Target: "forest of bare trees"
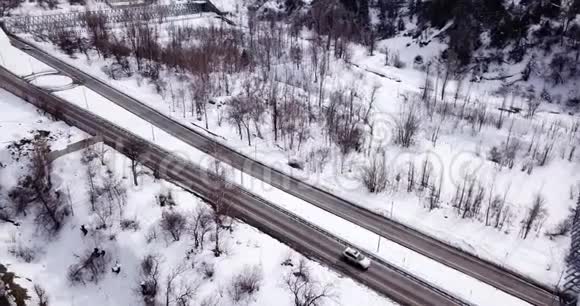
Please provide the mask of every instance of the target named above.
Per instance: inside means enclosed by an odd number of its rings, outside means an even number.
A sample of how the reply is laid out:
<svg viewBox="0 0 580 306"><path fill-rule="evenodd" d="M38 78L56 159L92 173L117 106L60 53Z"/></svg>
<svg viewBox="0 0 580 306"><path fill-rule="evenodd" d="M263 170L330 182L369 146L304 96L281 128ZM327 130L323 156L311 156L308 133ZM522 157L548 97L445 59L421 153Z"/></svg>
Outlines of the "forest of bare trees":
<svg viewBox="0 0 580 306"><path fill-rule="evenodd" d="M267 140L289 152L298 153L309 171L320 172L330 160L338 172L353 171L349 159L361 153L369 157L367 164L357 168L359 180L372 193L402 190L420 195L429 211L438 208L445 202L450 203L460 218L477 220L501 230L523 214L492 192L486 182L479 182L477 177L466 177L451 191L426 162L421 165L409 163L402 170L399 165L389 165L377 152L385 143L373 143L376 124L374 105L377 101L379 86L368 87L358 83L348 85L332 82L333 65L349 65L352 42L362 43L376 52L369 42L375 33L358 23L346 22L353 15L338 4L327 9L315 4L307 15L290 23L277 20L275 16L261 16L251 11L247 17L248 28L243 30L220 23L201 27L166 25L162 23L128 21L114 31L107 26L107 15L100 13L87 13L85 29L50 29L36 34L38 39L48 39L68 54L80 54L88 59L102 59L107 64L103 69L111 78L118 79L136 75L138 80L150 83L169 105L172 112L201 121L209 131L225 124L237 132L238 138L251 147ZM565 128L538 127L534 140L525 143L511 134L514 124L533 119L542 101L537 95L528 94L525 113L521 119L510 113L509 98L516 96L514 92L504 92L504 102L500 111L490 108L481 97L474 97L470 85L464 85L467 74L455 52L426 61L415 58L414 66L427 74L420 95L404 95L400 111L389 119L393 144L409 149L426 138L436 147L441 133L450 127L468 126L474 136L487 127L509 128L508 138L488 151L488 158L502 168L520 166L530 175L535 167L545 166L553 157L555 143L547 139L542 133L567 133ZM218 204L211 227L205 213L200 213L196 225L189 229L198 240L197 247L203 247L202 238L212 226L216 235L214 251L220 254L219 231L225 227L220 216L227 215ZM386 49L388 65L403 66L398 55ZM302 25L314 30L312 38L305 40L300 34ZM138 166L136 162L132 166L134 185L138 184ZM223 104L216 105L213 97L228 97ZM219 203L224 194L216 193L212 203ZM571 161L574 152L571 146L566 154ZM457 83L452 92L448 93L451 81ZM139 148L134 148L135 157L139 154ZM175 241L178 237L169 231ZM178 81L170 81L173 75Z"/></svg>

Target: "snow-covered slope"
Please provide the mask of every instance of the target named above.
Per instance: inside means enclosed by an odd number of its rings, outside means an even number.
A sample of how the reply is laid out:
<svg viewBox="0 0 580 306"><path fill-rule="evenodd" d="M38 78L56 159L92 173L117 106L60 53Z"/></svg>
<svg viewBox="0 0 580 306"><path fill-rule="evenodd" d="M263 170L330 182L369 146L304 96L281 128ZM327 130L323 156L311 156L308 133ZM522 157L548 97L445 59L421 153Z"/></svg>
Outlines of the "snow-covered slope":
<svg viewBox="0 0 580 306"><path fill-rule="evenodd" d="M37 284L46 290L51 305L140 305L142 301L138 290L141 279L139 268L142 258L148 254L158 254L160 259L159 281L165 284L166 278L172 271L181 271L172 289L179 293L187 283L196 289L190 300L190 305L232 305L231 279L246 267L257 267L262 279L258 291L243 302L249 305L294 305L284 283L284 277L297 267L300 256L275 240L244 224L234 222L232 233L224 230L221 245L225 253L219 257L213 256L211 233L206 236L205 249L190 253L194 246L189 232L184 232L182 238L176 242L161 229L159 223L163 212L170 210L159 206L158 196L170 191L177 205L171 209L188 217L207 204L167 182L153 180L150 172L142 168L138 186L131 186L130 160L108 148L103 148L106 152L103 167L97 159L87 164L82 152L72 153L56 160L53 166L53 179L56 189L70 192L70 203L73 213L58 235L49 236L37 227L31 215L18 218L21 226L0 222L0 263L19 276L18 283L28 289L32 305L37 299L32 285ZM26 158L16 161L7 151L6 146L12 142L31 137L32 130L41 129L50 132L52 148L57 149L87 136L83 133L60 122L53 122L37 113L34 107L0 89L0 108L9 111L0 113L0 162L4 165L0 170L0 182L3 199L23 173ZM307 261L313 279L330 286L328 305L393 305L393 303L313 262ZM91 211L88 190L87 166L92 163L96 172L96 181L103 175L113 176L126 191L126 202L121 208L114 208L114 215L108 217L107 228L100 228L103 216ZM67 278L68 268L82 256L96 247L105 250L110 260L100 281L72 285ZM121 220L134 222L131 227L122 229L119 224ZM160 284L159 300L168 291ZM110 271L114 267L121 267L121 272L117 274ZM89 230L86 236L80 231L83 226ZM103 152L97 144L97 152Z"/></svg>

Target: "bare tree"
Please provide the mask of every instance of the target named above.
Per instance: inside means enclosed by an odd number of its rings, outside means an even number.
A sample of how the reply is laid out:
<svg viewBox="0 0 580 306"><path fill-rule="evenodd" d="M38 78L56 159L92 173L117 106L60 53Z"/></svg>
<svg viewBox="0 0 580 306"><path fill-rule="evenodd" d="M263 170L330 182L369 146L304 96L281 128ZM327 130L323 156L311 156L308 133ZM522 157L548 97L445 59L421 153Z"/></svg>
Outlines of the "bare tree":
<svg viewBox="0 0 580 306"><path fill-rule="evenodd" d="M431 175L433 170L433 168L427 157L423 162L422 167L422 171L420 180L419 185L421 190L430 186Z"/></svg>
<svg viewBox="0 0 580 306"><path fill-rule="evenodd" d="M45 289L43 289L40 285L36 284L34 286L34 291L36 295L38 302L38 306L48 306L49 304L49 298L47 293Z"/></svg>
<svg viewBox="0 0 580 306"><path fill-rule="evenodd" d="M125 149L125 154L130 158L131 162L131 169L133 177L133 182L135 186L138 186L138 174L137 167L139 163L139 157L144 153L145 153L146 148L146 144L144 143L130 143Z"/></svg>
<svg viewBox="0 0 580 306"><path fill-rule="evenodd" d="M15 211L26 214L27 209L31 203L38 203L34 210L35 216L35 223L40 227L52 233L59 231L62 227L64 222L70 213L68 204L66 201L66 196L63 192L53 190L51 177L52 163L49 157L50 149L45 139L39 139L34 141L28 168L28 174L21 178L17 186L8 193L14 204Z"/></svg>
<svg viewBox="0 0 580 306"><path fill-rule="evenodd" d="M105 199L100 199L100 201L107 202L112 214L114 204L116 204L119 215L119 218L122 218L123 210L124 207L127 202L127 189L123 182L123 180L116 175L112 170L106 167L105 175L102 180L101 192Z"/></svg>
<svg viewBox="0 0 580 306"><path fill-rule="evenodd" d="M171 235L173 241L179 241L182 233L186 228L187 221L185 217L180 213L176 211L167 211L162 213L161 224L161 228Z"/></svg>
<svg viewBox="0 0 580 306"><path fill-rule="evenodd" d="M441 197L442 183L442 179L439 179L439 183L440 184L436 185L436 182L432 182L429 186L428 202L429 204L428 208L430 212L434 209L439 207Z"/></svg>
<svg viewBox="0 0 580 306"><path fill-rule="evenodd" d="M252 111L250 103L246 100L240 97L237 97L229 100L227 111L227 119L232 123L236 125L240 139L243 139L242 128L245 129L247 137L248 145L251 146L251 134L250 129L251 111Z"/></svg>
<svg viewBox="0 0 580 306"><path fill-rule="evenodd" d="M10 11L13 9L17 8L23 1L24 0L4 0L0 2L0 17L2 17L10 15Z"/></svg>
<svg viewBox="0 0 580 306"><path fill-rule="evenodd" d="M185 266L178 266L170 271L166 277L164 287L165 287L164 306L171 306L173 305L178 306L185 306L189 305L189 302L193 297L198 286L197 282L193 281L189 278L186 280L182 279L182 275L186 272Z"/></svg>
<svg viewBox="0 0 580 306"><path fill-rule="evenodd" d="M485 189L475 176L466 174L461 182L457 187L455 196L453 200L453 206L457 209L457 213L463 218L474 218L479 215L482 205L485 193Z"/></svg>
<svg viewBox="0 0 580 306"><path fill-rule="evenodd" d="M96 211L96 207L95 206L97 202L98 197L100 196L98 193L95 180L96 173L96 169L95 165L91 162L88 162L86 166L87 181L87 185L89 196L89 202L91 205L91 211Z"/></svg>
<svg viewBox="0 0 580 306"><path fill-rule="evenodd" d="M215 181L216 182L212 185L213 189L208 199L214 210L213 218L215 231L215 241L214 252L215 256L220 256L222 252L220 244L220 239L221 231L225 226L225 221L229 213L229 205L227 201L228 196L231 187L227 181L227 177L226 170L219 160L215 160L213 169L212 169Z"/></svg>
<svg viewBox="0 0 580 306"><path fill-rule="evenodd" d="M72 284L84 284L87 282L93 282L97 283L101 280L103 276L108 270L107 266L110 261L110 257L105 250L98 248L94 248L94 249L86 251L84 255L80 258L79 262L69 266L67 277Z"/></svg>
<svg viewBox="0 0 580 306"><path fill-rule="evenodd" d="M199 248L203 249L204 245L205 237L212 229L213 223L213 218L211 210L207 206L198 206L194 213L190 223L190 232L193 237L195 250Z"/></svg>
<svg viewBox="0 0 580 306"><path fill-rule="evenodd" d="M160 266L161 262L159 255L149 254L142 259L140 266L140 270L141 277L138 291L142 297L145 305L150 306L156 305L156 297L158 293L159 289Z"/></svg>
<svg viewBox="0 0 580 306"><path fill-rule="evenodd" d="M415 166L414 162L410 161L408 164L407 179L407 192L409 193L413 191L415 187L415 175L416 169L415 171Z"/></svg>
<svg viewBox="0 0 580 306"><path fill-rule="evenodd" d="M396 119L395 124L395 142L405 148L409 147L413 144L420 127L420 119L417 111L413 104L409 106L400 113L400 117Z"/></svg>
<svg viewBox="0 0 580 306"><path fill-rule="evenodd" d="M379 193L384 191L387 187L388 179L385 158L383 150L378 150L371 158L366 165L363 166L361 170L361 179L363 183L366 187L369 192L374 193Z"/></svg>
<svg viewBox="0 0 580 306"><path fill-rule="evenodd" d="M530 232L534 227L538 232L541 227L548 213L545 207L545 200L543 196L539 193L535 195L533 200L532 207L528 209L527 213L521 223L520 234L523 239L526 239Z"/></svg>
<svg viewBox="0 0 580 306"><path fill-rule="evenodd" d="M535 115L541 104L541 99L538 98L534 96L531 96L526 99L527 112L526 115L527 118L533 118Z"/></svg>
<svg viewBox="0 0 580 306"><path fill-rule="evenodd" d="M305 259L301 259L297 271L288 274L283 278L287 289L291 292L295 306L320 306L324 305L326 301L335 297L334 287L330 283L322 284L313 278L305 261Z"/></svg>
<svg viewBox="0 0 580 306"><path fill-rule="evenodd" d="M432 82L430 78L430 68L432 64L433 63L429 62L426 65L426 73L425 80L423 88L422 95L421 99L424 101L428 101L430 97L433 87Z"/></svg>

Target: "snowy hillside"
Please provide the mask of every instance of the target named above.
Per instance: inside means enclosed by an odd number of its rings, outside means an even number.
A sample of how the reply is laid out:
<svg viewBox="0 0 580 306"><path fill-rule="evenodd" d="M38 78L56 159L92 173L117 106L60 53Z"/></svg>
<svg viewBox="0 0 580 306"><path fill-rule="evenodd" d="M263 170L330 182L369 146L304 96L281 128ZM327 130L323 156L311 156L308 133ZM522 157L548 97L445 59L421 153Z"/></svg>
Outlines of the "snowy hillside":
<svg viewBox="0 0 580 306"><path fill-rule="evenodd" d="M220 246L225 254L216 258L212 251L214 243L214 230L209 227L196 248L192 233L195 216L210 214L208 205L172 184L155 180L147 169L143 169L139 177L139 186L132 186L129 159L99 144L88 150L69 154L54 160L52 173L53 189L63 193L69 214L59 233L52 233L35 219L36 209L29 207L27 216L18 217L19 226L0 221L0 264L18 276L15 282L28 290L30 306L38 301L34 285L44 289L50 305L138 305L143 298L140 291L140 282L148 280L142 269L145 258L151 254L159 270L155 276L159 282L158 299L170 298L170 305L187 305L179 303L187 301L191 305L232 305L232 299L238 299L247 305L292 305L291 291L286 283L296 269L308 270L315 290L324 290L328 296L327 305L337 305L362 303L366 305L392 305L387 300L309 260L304 260L292 250L249 226L233 221L231 231L220 231ZM85 134L62 123L51 121L25 102L0 90L0 108L4 110L0 115L1 142L0 159L1 204L8 200L8 191L18 184L18 179L26 174L34 142L47 140L52 150L61 149L72 143L85 138ZM237 292L232 285L244 272L256 277L255 292ZM94 268L87 268L79 275L72 277L71 273L91 255L95 248L106 251L102 261L95 261ZM183 228L170 234L162 220L168 215L180 215L186 222ZM91 185L105 193L94 198L96 209L91 208ZM171 201L160 202L163 195L171 195ZM108 192L113 192L115 198L107 199ZM114 273L113 268L120 268L120 272Z"/></svg>
<svg viewBox="0 0 580 306"><path fill-rule="evenodd" d="M532 0L509 5L503 1L430 2L415 1L390 7L389 1L219 1L214 2L235 25L228 24L211 13L144 22L109 23L102 15L78 28L39 28L19 35L38 47L175 119L254 159L442 241L554 288L562 283L569 249L572 218L580 200L579 118L576 113L578 52L576 1L563 1L561 10L548 12ZM200 291L190 298L195 306L216 295L223 306L232 301L231 281L239 271L261 273L260 289L249 295L248 305L272 305L289 296L281 278L297 267L299 255L293 254L293 266L281 265L289 249L243 224L235 223L233 232L223 231L225 256L215 258L209 249L189 253L193 239L184 229L184 239L174 239L160 228L165 211L194 217L205 204L168 183L155 181L145 168L137 188L132 187L129 160L107 149L107 165L87 160L86 153L73 153L55 161L56 188L69 189L74 212L55 240L40 248L36 259L27 265L8 251L18 244L12 235L23 235L26 247L37 248L41 241L30 216L22 217L20 228L6 222L5 253L0 253L0 264L9 263L9 270L46 284L47 292L66 292L68 265L86 257L95 247L107 249L107 268L119 261L122 273L104 273L101 281L53 298L68 304L122 301L129 305L138 301L139 264L146 255L165 248L161 281L179 266L177 280L192 279ZM476 304L516 305L523 302L452 270L328 213L234 169L231 180L355 244ZM31 83L59 91L54 94L209 168L211 158L83 86L63 77L43 76ZM329 304L385 305L391 303L314 263L308 263L320 286L334 284ZM105 220L89 207L86 167L99 175L98 185L108 177L126 189L126 203ZM51 69L5 43L0 64L22 76L51 73ZM16 185L26 166L3 153L2 190L4 197ZM74 129L52 140L56 149L86 136ZM160 207L158 199L170 191L177 204L175 208ZM37 14L44 11L25 6L12 10L13 15ZM6 143L30 137L30 133L7 134ZM4 98L12 103L1 109L19 109L15 98ZM137 218L139 229L120 227ZM471 13L484 6L496 14ZM50 135L62 133L69 128L58 126ZM207 267L215 267L215 275L207 279ZM522 31L496 32L511 26ZM60 273L61 282L46 282ZM448 14L440 13L448 4L453 6ZM83 237L80 225L92 230ZM174 295L188 287L176 285ZM209 232L206 244L216 243ZM474 21L467 25L461 14Z"/></svg>

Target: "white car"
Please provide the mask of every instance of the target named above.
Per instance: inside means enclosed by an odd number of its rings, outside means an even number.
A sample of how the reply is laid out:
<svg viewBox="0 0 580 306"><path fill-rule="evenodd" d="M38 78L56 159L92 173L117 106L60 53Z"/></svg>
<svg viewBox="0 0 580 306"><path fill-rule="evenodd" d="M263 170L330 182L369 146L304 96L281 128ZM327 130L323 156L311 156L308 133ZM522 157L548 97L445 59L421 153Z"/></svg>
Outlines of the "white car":
<svg viewBox="0 0 580 306"><path fill-rule="evenodd" d="M348 247L343 251L343 255L347 261L358 266L363 269L366 270L370 267L371 261L370 259L365 256L361 254L361 252L352 248Z"/></svg>

